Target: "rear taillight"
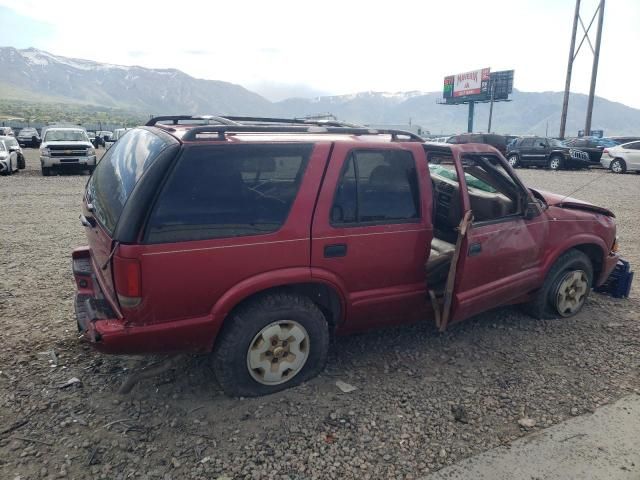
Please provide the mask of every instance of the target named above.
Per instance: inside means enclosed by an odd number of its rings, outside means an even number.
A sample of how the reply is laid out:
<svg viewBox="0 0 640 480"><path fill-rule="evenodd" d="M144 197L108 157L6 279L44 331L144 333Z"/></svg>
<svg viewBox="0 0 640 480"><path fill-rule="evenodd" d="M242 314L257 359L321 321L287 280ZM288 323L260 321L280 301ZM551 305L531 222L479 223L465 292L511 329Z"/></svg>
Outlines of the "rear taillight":
<svg viewBox="0 0 640 480"><path fill-rule="evenodd" d="M609 154L608 148L607 150L606 147L603 151L603 154Z"/></svg>
<svg viewBox="0 0 640 480"><path fill-rule="evenodd" d="M141 275L141 269L140 262L136 259L126 258L115 256L113 261L115 287L120 305L124 308L133 308L140 304L142 296Z"/></svg>

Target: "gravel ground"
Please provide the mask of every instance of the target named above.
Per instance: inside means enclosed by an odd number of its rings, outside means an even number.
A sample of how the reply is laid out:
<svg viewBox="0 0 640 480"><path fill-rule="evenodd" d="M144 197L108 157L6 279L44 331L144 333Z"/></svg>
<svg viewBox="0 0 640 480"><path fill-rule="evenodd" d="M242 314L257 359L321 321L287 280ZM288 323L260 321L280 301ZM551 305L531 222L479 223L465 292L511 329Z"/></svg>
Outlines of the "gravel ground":
<svg viewBox="0 0 640 480"><path fill-rule="evenodd" d="M100 355L77 341L72 304L73 286L69 255L72 248L84 243L84 233L77 219L86 175L40 177L36 151L28 150L28 168L13 177L0 177L0 201L3 206L0 230L0 478L202 479L261 478L297 479L342 478L375 479L416 478L480 452L597 408L640 388L640 303L637 299L617 300L594 294L580 316L566 320L535 321L508 307L481 315L440 335L427 323L335 339L325 373L305 385L269 397L232 400L221 395L206 357L185 357L176 369L139 384L129 396L120 396L115 391L141 359ZM590 172L555 172L519 170L526 183L566 194L590 181L576 196L610 208L617 213L623 252L637 267L640 263L638 208L640 176ZM345 394L334 385L339 379L358 388ZM65 386L74 376L79 382Z"/></svg>

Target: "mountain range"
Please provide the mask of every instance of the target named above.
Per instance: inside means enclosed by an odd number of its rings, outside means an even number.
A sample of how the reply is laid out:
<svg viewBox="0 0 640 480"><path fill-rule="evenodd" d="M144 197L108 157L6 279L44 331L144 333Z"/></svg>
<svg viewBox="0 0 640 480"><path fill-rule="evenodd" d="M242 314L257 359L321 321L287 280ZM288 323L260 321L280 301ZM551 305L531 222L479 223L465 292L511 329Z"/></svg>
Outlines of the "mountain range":
<svg viewBox="0 0 640 480"><path fill-rule="evenodd" d="M176 69L152 69L135 66L115 65L64 57L33 48L19 50L12 47L0 47L0 98L30 102L92 105L130 111L142 117L152 114L194 114L198 113L298 117L330 113L341 120L360 124L377 125L391 124L418 125L435 135L466 131L468 107L440 105L441 92L362 92L349 95L326 96L311 98L291 98L277 102L272 102L239 85L223 81L198 79ZM511 101L495 103L492 130L507 133L556 135L558 131L563 92L526 92L514 90ZM627 135L640 133L640 110L596 96L592 126L604 129L606 135ZM587 95L571 94L567 125L568 135L574 135L583 127L587 101ZM487 131L488 104L478 104L476 108L475 131Z"/></svg>

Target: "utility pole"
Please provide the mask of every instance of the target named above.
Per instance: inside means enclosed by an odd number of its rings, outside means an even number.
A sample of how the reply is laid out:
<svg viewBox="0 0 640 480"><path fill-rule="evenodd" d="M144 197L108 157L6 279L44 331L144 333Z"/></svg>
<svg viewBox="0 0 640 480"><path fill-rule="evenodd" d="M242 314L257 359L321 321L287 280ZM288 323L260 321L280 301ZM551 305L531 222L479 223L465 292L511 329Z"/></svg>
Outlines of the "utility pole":
<svg viewBox="0 0 640 480"><path fill-rule="evenodd" d="M576 4L573 23L572 32L566 78L562 112L561 116L559 138L564 139L565 137L566 124L567 116L572 72L573 62L575 57L574 53L576 36L580 9L580 0L576 0Z"/></svg>
<svg viewBox="0 0 640 480"><path fill-rule="evenodd" d="M493 81L491 84L491 90L490 109L489 116L487 133L491 133L492 119L493 108L494 104L495 88L495 84Z"/></svg>
<svg viewBox="0 0 640 480"><path fill-rule="evenodd" d="M468 133L472 133L473 131L474 115L474 110L475 104L474 100L469 102L468 113Z"/></svg>
<svg viewBox="0 0 640 480"><path fill-rule="evenodd" d="M605 0L600 1L587 27L585 25L580 15L580 8L581 0L576 0L576 4L574 16L567 71L562 112L561 116L559 138L565 138L568 107L573 64L582 46L586 40L594 56L592 70L590 91L587 110L585 135L589 135L591 128L591 122L599 58L601 38L603 23ZM598 28L595 49L588 34L595 19L598 14ZM575 47L578 22L581 26L584 34L577 48Z"/></svg>
<svg viewBox="0 0 640 480"><path fill-rule="evenodd" d="M600 0L598 20L598 25L592 70L591 80L586 117L585 126L585 135L589 136L591 133L591 125L594 99L597 76L601 41L604 14L605 0Z"/></svg>

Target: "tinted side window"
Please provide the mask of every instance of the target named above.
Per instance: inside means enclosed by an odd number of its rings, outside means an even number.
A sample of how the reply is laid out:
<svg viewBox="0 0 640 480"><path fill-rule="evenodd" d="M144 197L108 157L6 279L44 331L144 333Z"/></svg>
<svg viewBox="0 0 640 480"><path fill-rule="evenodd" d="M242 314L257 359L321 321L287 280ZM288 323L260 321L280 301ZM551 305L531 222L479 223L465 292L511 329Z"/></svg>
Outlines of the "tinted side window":
<svg viewBox="0 0 640 480"><path fill-rule="evenodd" d="M532 147L534 139L530 138L526 138L528 139L523 139L520 145L520 147Z"/></svg>
<svg viewBox="0 0 640 480"><path fill-rule="evenodd" d="M640 142L636 142L628 144L623 148L627 149L636 150L640 150Z"/></svg>
<svg viewBox="0 0 640 480"><path fill-rule="evenodd" d="M135 129L120 142L108 150L97 166L87 186L87 198L93 205L95 209L94 215L110 234L114 229L127 201L139 179L150 166L162 150L168 146L164 140L147 130L143 129Z"/></svg>
<svg viewBox="0 0 640 480"><path fill-rule="evenodd" d="M150 217L146 239L150 243L174 242L262 234L276 231L284 224L297 193L313 147L311 144L254 144L226 146L196 146L185 149L162 191Z"/></svg>
<svg viewBox="0 0 640 480"><path fill-rule="evenodd" d="M415 163L413 156L410 152L395 150L360 150L352 153L346 162L336 192L331 212L331 224L386 223L395 223L419 218L419 193Z"/></svg>

